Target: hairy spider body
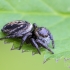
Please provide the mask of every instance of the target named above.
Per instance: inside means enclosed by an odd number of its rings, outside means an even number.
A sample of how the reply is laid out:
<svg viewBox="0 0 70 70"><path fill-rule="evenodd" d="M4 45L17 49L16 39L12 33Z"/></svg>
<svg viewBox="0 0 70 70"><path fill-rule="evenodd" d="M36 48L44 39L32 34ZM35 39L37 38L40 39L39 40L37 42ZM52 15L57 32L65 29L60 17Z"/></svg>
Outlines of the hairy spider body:
<svg viewBox="0 0 70 70"><path fill-rule="evenodd" d="M15 21L8 23L3 27L1 31L4 33L6 33L7 36L6 36L2 38L0 38L0 40L11 38L21 38L21 40L22 38L21 43L18 49L20 50L22 46L24 43L24 42L29 43L31 43L37 50L40 55L41 53L39 49L41 45L43 47L45 48L53 54L53 52L48 46L49 42L50 44L50 39L52 41L52 45L54 49L54 41L52 36L49 30L43 27L36 27L38 26L34 23L33 25L26 21L18 20L16 21Z"/></svg>
<svg viewBox="0 0 70 70"><path fill-rule="evenodd" d="M7 34L7 36L3 38L0 38L0 40L10 38L15 38L20 37L22 39L19 49L20 50L23 44L30 35L31 37L32 33L31 33L33 29L32 23L31 25L29 22L20 20L16 20L18 21L14 21L7 24L2 28L2 32Z"/></svg>

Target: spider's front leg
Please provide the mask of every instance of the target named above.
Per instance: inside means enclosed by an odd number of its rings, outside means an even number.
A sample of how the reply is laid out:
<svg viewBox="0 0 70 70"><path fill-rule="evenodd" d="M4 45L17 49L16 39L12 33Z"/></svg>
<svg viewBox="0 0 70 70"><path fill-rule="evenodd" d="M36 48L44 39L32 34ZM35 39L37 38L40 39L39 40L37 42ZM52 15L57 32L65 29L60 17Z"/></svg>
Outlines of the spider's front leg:
<svg viewBox="0 0 70 70"><path fill-rule="evenodd" d="M22 47L22 46L28 37L32 35L32 33L29 33L25 34L22 38L22 40L20 45L18 49L19 51Z"/></svg>
<svg viewBox="0 0 70 70"><path fill-rule="evenodd" d="M55 47L54 44L54 40L52 35L49 30L49 35L52 42L52 47L54 48Z"/></svg>
<svg viewBox="0 0 70 70"><path fill-rule="evenodd" d="M36 42L40 44L49 51L53 54L55 53L49 48L47 44L45 44L42 40L38 39L36 39Z"/></svg>
<svg viewBox="0 0 70 70"><path fill-rule="evenodd" d="M31 43L34 47L35 45L35 47L37 50L39 54L41 54L37 43L36 42L34 38L29 39L31 40Z"/></svg>

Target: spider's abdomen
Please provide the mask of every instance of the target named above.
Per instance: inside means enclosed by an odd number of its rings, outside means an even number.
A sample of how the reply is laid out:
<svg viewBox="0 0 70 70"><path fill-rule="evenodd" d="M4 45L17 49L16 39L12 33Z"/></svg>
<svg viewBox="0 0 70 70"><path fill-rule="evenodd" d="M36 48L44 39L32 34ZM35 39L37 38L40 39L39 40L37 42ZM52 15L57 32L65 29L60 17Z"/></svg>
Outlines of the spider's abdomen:
<svg viewBox="0 0 70 70"><path fill-rule="evenodd" d="M3 32L9 35L10 34L19 34L17 33L21 34L23 33L23 34L28 32L31 31L32 27L32 24L29 23L25 21L18 20L18 21L11 22L7 24L3 27L2 32Z"/></svg>

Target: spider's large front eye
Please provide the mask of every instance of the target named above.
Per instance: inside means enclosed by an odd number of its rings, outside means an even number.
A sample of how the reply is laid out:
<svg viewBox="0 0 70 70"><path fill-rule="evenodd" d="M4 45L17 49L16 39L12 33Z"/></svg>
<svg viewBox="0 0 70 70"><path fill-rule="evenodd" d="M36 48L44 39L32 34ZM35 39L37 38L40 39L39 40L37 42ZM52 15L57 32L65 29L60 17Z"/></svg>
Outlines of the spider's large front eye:
<svg viewBox="0 0 70 70"><path fill-rule="evenodd" d="M42 36L40 37L48 37L48 30L47 29L43 27L40 27L36 29L35 33L38 37Z"/></svg>

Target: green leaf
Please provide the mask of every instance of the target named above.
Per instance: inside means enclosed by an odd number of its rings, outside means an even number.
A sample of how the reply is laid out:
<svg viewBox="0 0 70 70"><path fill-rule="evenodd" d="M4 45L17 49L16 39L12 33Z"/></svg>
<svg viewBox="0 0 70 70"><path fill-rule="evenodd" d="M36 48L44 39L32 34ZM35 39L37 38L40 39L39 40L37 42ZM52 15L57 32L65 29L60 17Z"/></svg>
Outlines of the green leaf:
<svg viewBox="0 0 70 70"><path fill-rule="evenodd" d="M40 49L45 52L41 52L44 54L44 58L45 60L48 59L55 58L59 58L63 56L64 57L70 57L70 30L69 32L70 28L70 0L13 0L15 1L11 0L1 0L0 3L0 29L2 29L2 28L6 23L16 20L26 20L31 23L34 24L32 23L37 23L38 26L42 26L48 28L51 32L54 38L55 44L55 48L53 49L50 47L53 51L55 53L53 54L49 53L48 51L42 48ZM34 51L36 51L36 50L33 46L25 44L24 45L22 49ZM15 48L19 48L18 47L20 43L20 40L16 41L18 40L9 40L7 41L11 41L13 44L14 42ZM0 37L3 37L4 36L2 32L0 32Z"/></svg>

